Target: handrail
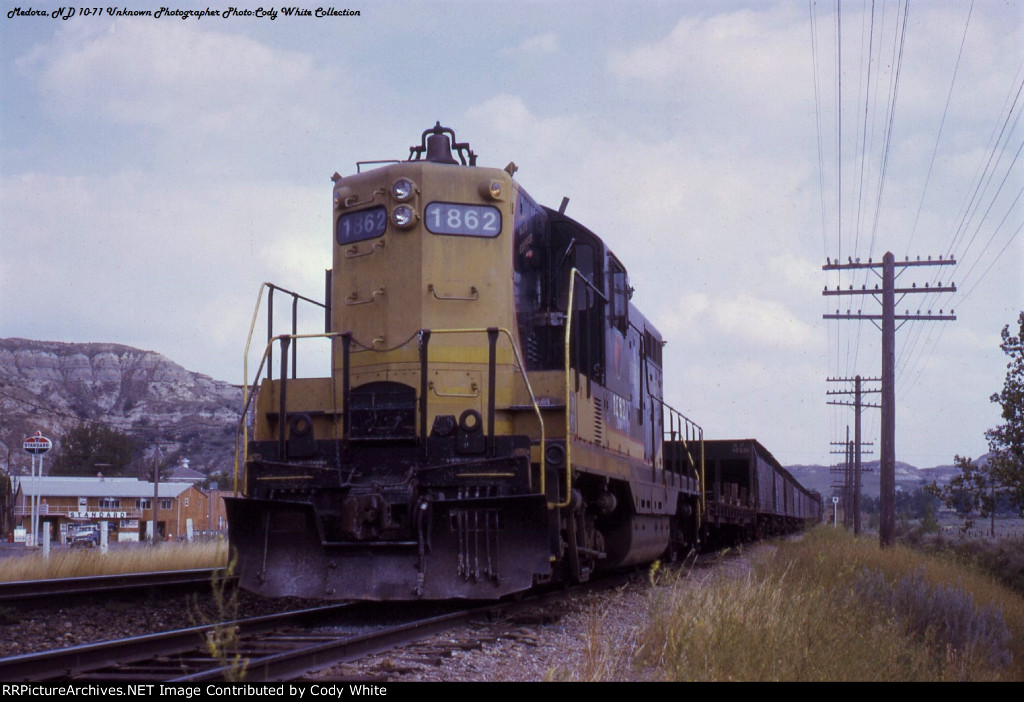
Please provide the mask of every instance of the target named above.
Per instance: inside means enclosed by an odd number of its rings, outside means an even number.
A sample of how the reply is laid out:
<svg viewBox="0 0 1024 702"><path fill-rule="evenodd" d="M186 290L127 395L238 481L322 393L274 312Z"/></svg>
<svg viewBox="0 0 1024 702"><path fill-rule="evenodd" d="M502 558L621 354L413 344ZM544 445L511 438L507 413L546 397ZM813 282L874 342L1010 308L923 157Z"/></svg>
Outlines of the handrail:
<svg viewBox="0 0 1024 702"><path fill-rule="evenodd" d="M240 416L239 425L236 430L235 471L233 491L237 494L238 490L239 453L241 452L243 461L248 461L248 435L246 419L252 400L255 396L259 377L262 373L264 367L271 355L271 350L274 342L279 342L284 340L307 339L321 338L332 339L343 336L342 332L327 332L312 334L284 334L272 337L265 347L250 391L250 387L247 380L243 385L243 408ZM240 434L243 436L244 441L240 449L238 439ZM248 353L244 365L248 378ZM244 495L247 485L243 483L242 490Z"/></svg>
<svg viewBox="0 0 1024 702"><path fill-rule="evenodd" d="M519 350L514 338L508 329L498 327L491 327L487 328L476 328L424 329L420 330L421 335L445 334L472 333L504 334L508 338L510 346L515 356L518 369L528 392L537 418L540 430L540 493L546 495L546 433L542 414L531 385ZM489 402L493 404L494 392L494 383L490 382ZM547 502L548 509L564 506Z"/></svg>
<svg viewBox="0 0 1024 702"><path fill-rule="evenodd" d="M345 253L345 258L352 259L372 255L378 248L383 249L385 246L386 240L379 240L371 245L369 249L366 252L360 253L358 249L358 245L354 244L347 249Z"/></svg>
<svg viewBox="0 0 1024 702"><path fill-rule="evenodd" d="M700 513L704 513L706 499L704 489L705 483L705 462L703 428L667 403L661 398L656 395L649 393L652 399L662 406L663 411L667 410L671 418L676 416L680 421L680 429L686 427L685 438L683 438L683 432L679 430L679 437L691 466L699 477L700 487L698 491L700 498ZM675 440L676 430L674 421L666 431L663 414L662 427L663 435L662 439L664 448L664 436L667 432L671 440ZM690 451L689 444L691 440L698 441L700 448L699 466ZM695 431L691 437L691 429Z"/></svg>
<svg viewBox="0 0 1024 702"><path fill-rule="evenodd" d="M564 341L565 391L566 422L565 433L565 500L553 506L560 508L568 507L571 501L571 446L572 442L571 423L572 410L570 377L571 373L570 354L572 317L573 319L575 290L577 276L606 302L607 300L598 288L580 272L578 268L574 267L569 272L570 281L566 317Z"/></svg>
<svg viewBox="0 0 1024 702"><path fill-rule="evenodd" d="M236 484L239 466L239 453L244 460L248 460L248 447L246 417L255 393L255 388L264 366L271 357L272 346L276 342L286 343L296 339L306 339L321 338L332 339L345 337L349 332L326 332L313 334L284 334L272 337L264 349L252 388L253 392L249 393L250 387L247 380L244 386L244 403L236 435L236 462L235 466ZM545 476L546 436L543 417L525 369L521 354L511 333L505 328L490 327L492 328L438 329L433 330L423 329L419 330L419 335L470 333L504 334L508 339L516 359L516 363L527 390L540 427L540 449L541 462L540 485L541 493L545 495ZM493 405L496 383L492 381L490 385L490 395L489 402ZM244 435L245 445L240 449L238 443L239 435ZM425 406L421 404L423 416L420 421L425 421ZM248 377L248 364L246 356L246 372ZM343 410L348 417L348 406ZM284 419L283 415L279 420L283 425ZM248 487L243 485L243 491ZM549 502L549 508L554 507ZM346 364L346 377L348 372Z"/></svg>
<svg viewBox="0 0 1024 702"><path fill-rule="evenodd" d="M358 296L358 291L354 291L352 294L345 298L344 303L347 306L353 306L367 304L375 302L377 297L385 295L385 288L382 287L372 291L369 298L361 301Z"/></svg>
<svg viewBox="0 0 1024 702"><path fill-rule="evenodd" d="M434 298L441 301L475 301L479 300L479 292L476 286L470 286L470 296L443 295L439 295L433 283L429 283L428 286L428 292L432 293Z"/></svg>
<svg viewBox="0 0 1024 702"><path fill-rule="evenodd" d="M451 398L464 398L471 399L478 398L480 395L479 387L475 381L471 382L470 388L471 392L467 393L444 393L437 390L433 381L428 383L428 387L436 397Z"/></svg>
<svg viewBox="0 0 1024 702"><path fill-rule="evenodd" d="M264 357L261 361L257 379L262 371L266 358L267 351L272 343L273 323L273 291L278 290L292 297L292 335L296 334L297 301L301 300L328 310L330 306L328 302L323 303L268 282L263 282L259 289L243 353L243 410L240 421L243 426L242 435L242 445L240 449L237 430L236 438L234 470L232 490L237 495L239 491L239 463L240 453L247 452L248 440L248 431L244 424L245 416L251 401L249 394L249 375L248 362L254 330L261 306L264 290L269 288L268 301L268 339ZM295 356L293 356L293 378L296 374ZM246 487L242 485L243 492Z"/></svg>
<svg viewBox="0 0 1024 702"><path fill-rule="evenodd" d="M571 374L570 355L572 335L572 320L575 309L574 299L577 276L587 286L597 293L604 302L608 301L595 286L574 266L570 272L570 282L566 318L564 345L565 379L566 430L565 460L566 464L566 501L556 506L567 507L570 500L572 463L571 458L572 435L571 430L572 408L572 392L570 378ZM688 458L699 477L701 487L705 484L705 468L703 434L703 428L669 405L651 391L648 383L648 395L672 416L678 417L686 428L686 439L681 439ZM692 427L700 444L700 464L698 467L689 451L690 432ZM705 496L700 489L700 514L704 511ZM665 423L663 414L662 425L662 443L664 448Z"/></svg>

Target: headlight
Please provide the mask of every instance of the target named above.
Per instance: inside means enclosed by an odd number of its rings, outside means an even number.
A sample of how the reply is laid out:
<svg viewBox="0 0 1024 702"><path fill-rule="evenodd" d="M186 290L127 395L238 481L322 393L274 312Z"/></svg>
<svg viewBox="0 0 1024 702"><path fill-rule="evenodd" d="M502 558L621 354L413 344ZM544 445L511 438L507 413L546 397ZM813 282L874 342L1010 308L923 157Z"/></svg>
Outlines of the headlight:
<svg viewBox="0 0 1024 702"><path fill-rule="evenodd" d="M412 226L415 220L415 214L411 207L404 205L396 206L392 211L391 219L394 225L399 228L404 229Z"/></svg>
<svg viewBox="0 0 1024 702"><path fill-rule="evenodd" d="M395 199L400 202L404 202L410 199L413 195L415 191L415 185L408 179L404 178L400 178L393 183L392 188L392 194Z"/></svg>

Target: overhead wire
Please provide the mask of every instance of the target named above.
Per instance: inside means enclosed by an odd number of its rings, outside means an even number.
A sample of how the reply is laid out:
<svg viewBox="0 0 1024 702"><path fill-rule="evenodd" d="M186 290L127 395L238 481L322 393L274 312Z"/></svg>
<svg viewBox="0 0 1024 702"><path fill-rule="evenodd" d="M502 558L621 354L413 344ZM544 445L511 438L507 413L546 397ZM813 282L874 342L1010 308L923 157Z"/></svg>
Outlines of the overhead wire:
<svg viewBox="0 0 1024 702"><path fill-rule="evenodd" d="M1022 92L1024 81L1015 81L1004 103L1004 109L992 130L986 149L986 156L980 163L973 180L974 184L963 204L945 254L957 258L957 272L970 260L967 256L986 219L992 211L1021 153L1020 146L1007 167L994 194L986 196L1006 152L1010 137L1021 118ZM903 348L897 363L897 377L901 376L908 366L913 370L930 357L942 335L935 336L933 330L929 329L919 352L918 350L921 334L919 330ZM983 256L994 242L1020 198L1018 193L983 248L969 265L967 274L959 277L960 291L970 283L970 276ZM989 203L978 222L968 243L957 251L958 246L984 201ZM961 308L966 296L961 292L956 300L950 307L954 309ZM935 295L928 295L922 303L924 308L934 307ZM905 386L904 394L913 388L919 375L915 374L910 384ZM934 283L940 274L936 273L932 280ZM1009 240L999 255L1008 248ZM972 292L979 280L969 288ZM1015 233L1010 236L1011 241L1015 237ZM991 270L991 264L984 274ZM1019 68L1018 77L1022 74Z"/></svg>
<svg viewBox="0 0 1024 702"><path fill-rule="evenodd" d="M929 186L945 123L960 67L974 5L974 1L972 0L962 36L958 53L938 130L930 161L917 210L905 252L905 255L909 255L920 217Z"/></svg>

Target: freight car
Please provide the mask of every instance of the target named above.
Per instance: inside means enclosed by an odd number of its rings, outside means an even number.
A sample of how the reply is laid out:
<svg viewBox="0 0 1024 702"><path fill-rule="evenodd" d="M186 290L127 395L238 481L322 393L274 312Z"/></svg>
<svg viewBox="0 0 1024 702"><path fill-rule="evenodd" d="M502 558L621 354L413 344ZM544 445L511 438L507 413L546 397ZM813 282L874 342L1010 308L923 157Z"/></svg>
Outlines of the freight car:
<svg viewBox="0 0 1024 702"><path fill-rule="evenodd" d="M737 440L708 440L703 443L705 463L706 506L702 532L706 545L719 545L792 532L822 520L822 501L819 493L808 490L792 477L766 448L754 439Z"/></svg>
<svg viewBox="0 0 1024 702"><path fill-rule="evenodd" d="M586 581L597 570L640 564L699 546L705 505L701 428L663 401L662 336L631 302L633 290L625 266L598 236L564 212L537 204L513 177L516 166L481 168L472 149L439 123L424 132L405 161L363 162L347 178L335 174L333 194L333 260L323 303L286 291L292 298L292 333L274 335L270 302L267 346L245 406L253 437L244 436L243 497L227 501L230 535L243 587L270 596L386 600L502 597L546 583ZM328 344L329 368L319 377L297 376L298 344ZM296 309L299 303L320 305L326 313L324 333L296 334ZM280 372L273 378L274 357L280 359Z"/></svg>

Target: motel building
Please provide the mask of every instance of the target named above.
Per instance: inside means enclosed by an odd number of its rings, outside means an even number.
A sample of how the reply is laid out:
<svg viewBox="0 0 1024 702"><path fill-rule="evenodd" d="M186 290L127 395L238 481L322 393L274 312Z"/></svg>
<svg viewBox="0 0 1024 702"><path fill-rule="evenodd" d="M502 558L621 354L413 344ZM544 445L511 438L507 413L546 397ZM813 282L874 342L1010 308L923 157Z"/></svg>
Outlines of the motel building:
<svg viewBox="0 0 1024 702"><path fill-rule="evenodd" d="M13 540L22 542L31 530L33 497L38 497L38 519L41 538L34 543L42 543L43 530L49 527L52 544L68 544L72 525L107 522L108 538L111 543L147 541L153 527L154 484L134 478L102 477L25 476L13 478L14 526ZM175 540L189 537L196 532L224 531L225 526L223 499L219 493L212 498L190 482L160 482L159 487L156 532L161 540Z"/></svg>

